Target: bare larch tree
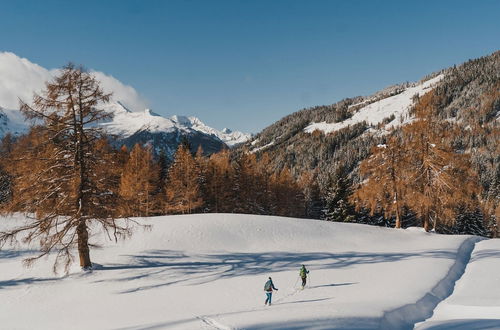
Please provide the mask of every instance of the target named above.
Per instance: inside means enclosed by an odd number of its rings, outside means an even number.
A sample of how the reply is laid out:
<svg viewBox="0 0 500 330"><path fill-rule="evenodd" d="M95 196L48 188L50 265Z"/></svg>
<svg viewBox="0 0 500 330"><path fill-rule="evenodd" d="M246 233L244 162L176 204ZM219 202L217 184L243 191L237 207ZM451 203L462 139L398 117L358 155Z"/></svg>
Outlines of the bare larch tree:
<svg viewBox="0 0 500 330"><path fill-rule="evenodd" d="M55 272L62 263L67 271L73 259L72 251L77 246L81 268L87 269L92 267L89 250L89 230L101 226L110 238L118 239L131 233L128 221L115 219L116 201L116 189L108 179L107 170L113 167L108 153L110 148L103 148L103 134L97 123L111 117L110 113L101 109L102 105L109 101L111 95L105 93L94 76L83 68L68 63L51 82L46 83L46 89L40 94L35 94L31 105L20 100L21 110L26 117L33 120L38 126L33 127L28 135L21 139L13 152L12 172L14 189L10 210L25 212L31 221L19 227L0 233L0 244L12 243L21 238L26 242L39 241L41 246L41 253L37 256L24 260L28 265L53 251L57 252L54 267Z"/></svg>

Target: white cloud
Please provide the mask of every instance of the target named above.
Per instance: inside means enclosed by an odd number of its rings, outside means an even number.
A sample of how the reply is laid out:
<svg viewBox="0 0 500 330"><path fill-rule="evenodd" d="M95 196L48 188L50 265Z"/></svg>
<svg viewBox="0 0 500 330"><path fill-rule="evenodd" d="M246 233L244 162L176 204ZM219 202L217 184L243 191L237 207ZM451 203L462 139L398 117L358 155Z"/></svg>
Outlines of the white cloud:
<svg viewBox="0 0 500 330"><path fill-rule="evenodd" d="M148 108L148 104L138 93L133 87L124 84L112 76L106 74L102 72L95 71L91 71L94 75L101 83L101 85L105 92L109 93L113 93L112 98L115 101L119 101L132 111L141 111Z"/></svg>
<svg viewBox="0 0 500 330"><path fill-rule="evenodd" d="M24 58L20 58L16 54L9 52L0 52L0 106L5 108L16 109L19 107L19 98L26 102L32 101L34 91L38 93L45 87L45 82L52 79L53 75L57 73L57 69L48 70ZM148 105L145 99L141 97L133 87L124 84L115 78L102 72L95 71L91 71L101 83L103 88L107 92L113 92L113 101L120 101L132 111L139 111L145 109Z"/></svg>
<svg viewBox="0 0 500 330"><path fill-rule="evenodd" d="M18 99L20 98L24 101L32 100L33 92L39 92L44 86L44 82L52 78L51 74L44 68L12 53L6 52L0 52L0 106L7 108L14 109L19 108L19 103Z"/></svg>

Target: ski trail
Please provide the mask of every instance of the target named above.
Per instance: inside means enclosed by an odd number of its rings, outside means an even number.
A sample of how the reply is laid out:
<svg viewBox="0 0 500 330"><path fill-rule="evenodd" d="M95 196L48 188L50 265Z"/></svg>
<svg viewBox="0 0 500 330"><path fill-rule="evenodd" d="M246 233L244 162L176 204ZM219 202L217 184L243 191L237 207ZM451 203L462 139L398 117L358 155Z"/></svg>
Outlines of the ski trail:
<svg viewBox="0 0 500 330"><path fill-rule="evenodd" d="M303 290L297 289L292 290L294 291L289 291L289 293L274 300L274 303L278 303L292 296L293 296Z"/></svg>
<svg viewBox="0 0 500 330"><path fill-rule="evenodd" d="M406 305L384 313L380 323L380 329L414 329L415 324L423 321L432 316L434 310L439 303L448 297L453 293L456 282L462 277L469 262L476 243L484 239L479 237L470 237L463 242L457 251L454 264L450 268L446 276L438 282L436 286L429 292L415 303Z"/></svg>
<svg viewBox="0 0 500 330"><path fill-rule="evenodd" d="M218 322L212 318L205 316L199 316L198 319L200 319L202 322L211 327L220 330L232 330L232 328L228 326L226 326Z"/></svg>
<svg viewBox="0 0 500 330"><path fill-rule="evenodd" d="M198 316L197 318L210 327L215 329L222 330L233 330L233 328L222 324L215 320L218 316L222 316L219 314L218 315L204 316ZM294 288L290 291L289 289L289 293L274 300L273 304L277 304L282 301L288 298L293 296L303 290L299 288ZM271 307L268 306L257 306L248 310L233 312L234 313L249 313L257 311L261 311Z"/></svg>

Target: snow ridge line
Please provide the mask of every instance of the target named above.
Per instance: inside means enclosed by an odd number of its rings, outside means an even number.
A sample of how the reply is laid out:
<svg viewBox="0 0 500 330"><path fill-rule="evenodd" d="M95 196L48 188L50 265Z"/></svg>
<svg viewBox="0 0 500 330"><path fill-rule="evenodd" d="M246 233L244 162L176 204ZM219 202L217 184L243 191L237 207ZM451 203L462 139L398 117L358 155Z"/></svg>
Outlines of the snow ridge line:
<svg viewBox="0 0 500 330"><path fill-rule="evenodd" d="M479 237L470 237L463 242L457 251L454 264L450 268L446 276L438 282L436 286L429 292L415 303L406 305L398 308L391 311L385 312L380 322L380 329L413 329L416 323L424 321L433 315L433 311L440 302L447 298L453 293L456 282L462 277L469 262L476 243L484 239Z"/></svg>

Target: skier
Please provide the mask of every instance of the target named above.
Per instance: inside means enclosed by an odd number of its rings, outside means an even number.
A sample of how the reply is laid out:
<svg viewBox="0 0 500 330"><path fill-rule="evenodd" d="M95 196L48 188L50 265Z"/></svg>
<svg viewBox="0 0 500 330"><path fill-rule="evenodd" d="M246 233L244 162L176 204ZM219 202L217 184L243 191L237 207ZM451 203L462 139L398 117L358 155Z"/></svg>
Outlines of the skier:
<svg viewBox="0 0 500 330"><path fill-rule="evenodd" d="M271 304L272 294L273 290L279 291L278 290L278 289L274 287L271 276L270 278L269 276L269 280L265 283L264 290L266 293L267 299L266 297L265 304L266 306L269 301L269 307Z"/></svg>
<svg viewBox="0 0 500 330"><path fill-rule="evenodd" d="M300 276L302 280L302 288L303 290L306 284L307 276L307 275L309 272L310 271L306 269L305 265L302 265L302 266L299 272Z"/></svg>

